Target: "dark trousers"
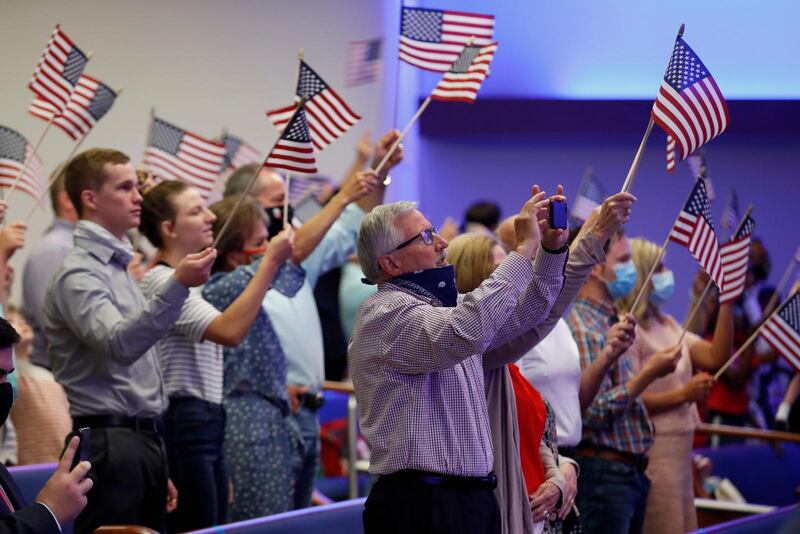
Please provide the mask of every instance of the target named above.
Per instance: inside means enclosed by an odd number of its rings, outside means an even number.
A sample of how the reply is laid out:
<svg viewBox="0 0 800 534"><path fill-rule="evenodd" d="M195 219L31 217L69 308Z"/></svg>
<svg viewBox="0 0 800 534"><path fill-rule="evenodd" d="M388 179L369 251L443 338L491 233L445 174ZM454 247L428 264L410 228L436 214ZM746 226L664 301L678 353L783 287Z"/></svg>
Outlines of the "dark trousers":
<svg viewBox="0 0 800 534"><path fill-rule="evenodd" d="M292 463L292 468L294 472L294 509L302 509L310 506L314 487L314 481L319 463L320 447L320 426L316 411L302 406L294 415L298 425L303 444L300 449L294 449Z"/></svg>
<svg viewBox="0 0 800 534"><path fill-rule="evenodd" d="M171 478L178 491L178 508L167 517L168 531L173 532L184 532L226 523L228 504L228 474L223 449L225 425L225 415L221 404L214 404L195 397L171 397L169 408L165 417L165 441Z"/></svg>
<svg viewBox="0 0 800 534"><path fill-rule="evenodd" d="M102 525L132 524L145 526L160 532L164 530L165 525L167 490L167 460L161 436L153 431L136 431L126 428L111 427L107 428L92 428L90 459L92 466L89 476L93 479L94 485L87 495L88 504L75 520L75 532L89 534Z"/></svg>
<svg viewBox="0 0 800 534"><path fill-rule="evenodd" d="M457 488L406 483L402 484L395 484L379 479L372 489L366 502L363 517L365 534L404 534L408 533L465 534L499 534L501 530L501 519L498 505L492 488Z"/></svg>
<svg viewBox="0 0 800 534"><path fill-rule="evenodd" d="M633 466L620 462L597 457L579 458L580 472L576 502L580 515L583 532L590 534L594 533L611 534L637 534L642 532L650 485L650 481L642 471Z"/></svg>

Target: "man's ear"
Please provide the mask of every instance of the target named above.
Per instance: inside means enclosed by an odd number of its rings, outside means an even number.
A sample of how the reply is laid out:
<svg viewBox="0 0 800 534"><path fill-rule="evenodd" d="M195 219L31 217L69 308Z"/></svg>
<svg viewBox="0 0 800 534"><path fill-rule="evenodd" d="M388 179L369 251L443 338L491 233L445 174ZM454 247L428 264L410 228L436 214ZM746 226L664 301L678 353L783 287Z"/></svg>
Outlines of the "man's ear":
<svg viewBox="0 0 800 534"><path fill-rule="evenodd" d="M389 278L393 278L401 274L401 269L399 263L395 259L392 254L387 254L380 257L378 261L379 265L383 271L387 274Z"/></svg>
<svg viewBox="0 0 800 534"><path fill-rule="evenodd" d="M96 192L90 189L86 189L81 192L80 198L84 207L90 209L88 210L97 211Z"/></svg>

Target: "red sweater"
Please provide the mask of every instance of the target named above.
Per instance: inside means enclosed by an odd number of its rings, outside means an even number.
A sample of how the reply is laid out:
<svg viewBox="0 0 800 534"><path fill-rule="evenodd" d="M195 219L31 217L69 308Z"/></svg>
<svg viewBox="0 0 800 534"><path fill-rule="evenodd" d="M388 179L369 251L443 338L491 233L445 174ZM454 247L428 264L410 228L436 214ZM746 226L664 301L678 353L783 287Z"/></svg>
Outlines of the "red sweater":
<svg viewBox="0 0 800 534"><path fill-rule="evenodd" d="M515 364L508 365L515 395L520 439L520 450L521 464L528 493L532 494L545 480L545 473L539 449L545 429L546 419L546 408L543 398L530 382L523 376Z"/></svg>

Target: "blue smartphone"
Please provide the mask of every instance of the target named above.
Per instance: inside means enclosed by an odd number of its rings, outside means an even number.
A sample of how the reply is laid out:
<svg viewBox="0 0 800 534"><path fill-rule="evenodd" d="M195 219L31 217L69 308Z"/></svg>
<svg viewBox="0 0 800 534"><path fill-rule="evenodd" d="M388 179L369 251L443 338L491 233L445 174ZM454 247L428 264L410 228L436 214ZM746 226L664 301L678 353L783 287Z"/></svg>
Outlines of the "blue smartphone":
<svg viewBox="0 0 800 534"><path fill-rule="evenodd" d="M551 229L566 229L568 222L567 203L564 201L557 201L551 200L549 204L549 225Z"/></svg>

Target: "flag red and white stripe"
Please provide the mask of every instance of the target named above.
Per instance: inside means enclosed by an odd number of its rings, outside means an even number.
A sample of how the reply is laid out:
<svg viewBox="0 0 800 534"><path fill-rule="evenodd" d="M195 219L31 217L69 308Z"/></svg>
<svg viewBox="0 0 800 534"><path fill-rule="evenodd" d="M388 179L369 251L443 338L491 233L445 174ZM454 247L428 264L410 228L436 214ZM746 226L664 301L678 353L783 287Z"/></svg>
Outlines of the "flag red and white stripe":
<svg viewBox="0 0 800 534"><path fill-rule="evenodd" d="M461 54L431 93L431 99L449 101L474 102L484 80L488 77L492 60L497 49L498 43L492 43L485 46L469 45L465 46Z"/></svg>
<svg viewBox="0 0 800 534"><path fill-rule="evenodd" d="M774 349L791 363L800 372L800 292L796 292L786 303L773 313L763 326L761 330L761 335Z"/></svg>
<svg viewBox="0 0 800 534"><path fill-rule="evenodd" d="M474 37L473 44L480 46L492 44L495 21L494 16L476 13L409 7L402 6L401 11L401 25L399 49L399 56L401 60L420 68L436 72L447 72L453 63L459 56L464 46Z"/></svg>
<svg viewBox="0 0 800 534"><path fill-rule="evenodd" d="M261 163L263 159L260 151L246 142L242 138L229 134L224 134L222 141L226 148L226 154L225 158L227 167L234 170L242 166L255 163Z"/></svg>
<svg viewBox="0 0 800 534"><path fill-rule="evenodd" d="M748 215L737 234L731 237L730 241L720 246L720 253L724 283L719 298L721 304L736 300L743 293L746 274L750 256L751 240L755 224L754 220Z"/></svg>
<svg viewBox="0 0 800 534"><path fill-rule="evenodd" d="M705 187L703 180L697 180L690 196L680 213L670 233L670 240L688 248L693 255L719 288L723 288L723 274L718 242L713 225Z"/></svg>
<svg viewBox="0 0 800 534"><path fill-rule="evenodd" d="M301 59L300 64L298 82L294 104L278 109L267 111L267 116L281 133L291 118L299 100L306 97L305 112L313 144L318 150L322 150L338 138L361 119L331 87Z"/></svg>
<svg viewBox="0 0 800 534"><path fill-rule="evenodd" d="M676 143L673 137L667 134L667 148L666 146L667 163L666 167L668 172L672 172L675 167L675 147Z"/></svg>
<svg viewBox="0 0 800 534"><path fill-rule="evenodd" d="M345 67L345 87L352 87L374 82L377 80L380 74L382 63L382 38L376 38L378 39L351 41L348 45Z"/></svg>
<svg viewBox="0 0 800 534"><path fill-rule="evenodd" d="M725 130L729 122L729 114L726 102L714 79L700 59L682 38L678 37L666 72L651 112L652 119L669 135L675 140L679 161L686 159L689 155Z"/></svg>
<svg viewBox="0 0 800 534"><path fill-rule="evenodd" d="M214 188L215 182L225 166L225 145L182 129L158 118L154 118L151 128L150 144L145 151L143 162L153 174L161 178L184 181L197 189L206 200Z"/></svg>
<svg viewBox="0 0 800 534"><path fill-rule="evenodd" d="M43 195L45 186L44 177L45 170L41 158L33 152L33 147L21 134L10 128L0 126L0 188L8 188L13 187L16 181L16 188L36 199ZM25 170L17 182L17 177L28 159L29 161Z"/></svg>
<svg viewBox="0 0 800 534"><path fill-rule="evenodd" d="M59 115L55 107L36 95L28 108L30 113L49 122L54 115L53 124L57 126L75 141L88 133L100 118L106 114L115 101L117 94L105 84L86 74L82 74L76 86L64 111Z"/></svg>
<svg viewBox="0 0 800 534"><path fill-rule="evenodd" d="M29 84L29 89L54 107L59 112L63 111L66 107L72 92L88 61L87 57L57 25L54 30L38 63Z"/></svg>
<svg viewBox="0 0 800 534"><path fill-rule="evenodd" d="M288 122L278 141L266 160L265 167L280 169L302 174L314 174L318 172L308 124L303 107L298 107Z"/></svg>

